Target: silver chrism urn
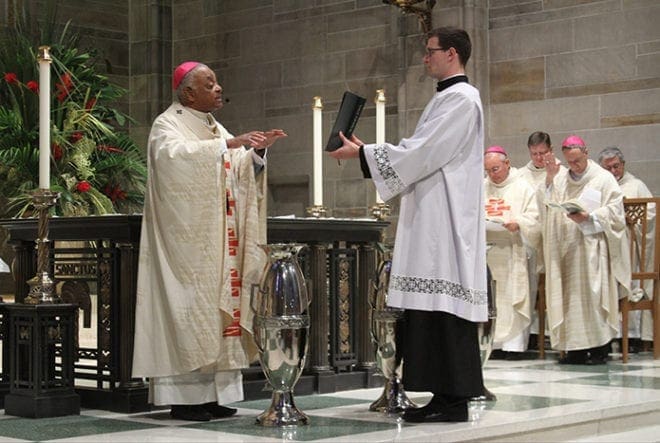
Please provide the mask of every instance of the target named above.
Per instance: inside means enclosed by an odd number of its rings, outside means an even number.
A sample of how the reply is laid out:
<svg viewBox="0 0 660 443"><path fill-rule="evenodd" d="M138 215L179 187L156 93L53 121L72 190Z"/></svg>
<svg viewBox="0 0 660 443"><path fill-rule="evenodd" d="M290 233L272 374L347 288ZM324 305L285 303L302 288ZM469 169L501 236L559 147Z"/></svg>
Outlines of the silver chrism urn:
<svg viewBox="0 0 660 443"><path fill-rule="evenodd" d="M256 423L265 426L287 426L304 425L308 423L308 417L294 405L293 390L303 370L307 352L310 321L308 311L310 302L303 274L297 260L297 255L306 246L297 244L270 244L261 246L269 257L260 284L252 287L251 308L255 314L253 324L254 339L259 350L260 363L268 383L273 389L271 406L256 418Z"/></svg>
<svg viewBox="0 0 660 443"><path fill-rule="evenodd" d="M371 309L371 335L376 351L376 363L378 369L386 379L383 391L380 397L370 405L369 410L382 412L388 414L395 414L417 406L407 397L400 378L401 362L400 352L397 354L397 333L400 333L403 320L403 310L387 306L388 287L390 278L391 262L388 251L381 249L382 259L377 268L376 279L373 285L369 300Z"/></svg>

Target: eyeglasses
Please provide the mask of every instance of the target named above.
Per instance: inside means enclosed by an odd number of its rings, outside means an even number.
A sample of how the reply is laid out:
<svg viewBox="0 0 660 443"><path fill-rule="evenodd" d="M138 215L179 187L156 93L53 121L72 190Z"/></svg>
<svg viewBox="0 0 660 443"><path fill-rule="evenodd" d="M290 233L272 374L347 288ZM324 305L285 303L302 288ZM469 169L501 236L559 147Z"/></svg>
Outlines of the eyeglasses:
<svg viewBox="0 0 660 443"><path fill-rule="evenodd" d="M425 56L431 57L435 51L445 51L450 50L441 47L439 48L430 48L426 47L425 50Z"/></svg>

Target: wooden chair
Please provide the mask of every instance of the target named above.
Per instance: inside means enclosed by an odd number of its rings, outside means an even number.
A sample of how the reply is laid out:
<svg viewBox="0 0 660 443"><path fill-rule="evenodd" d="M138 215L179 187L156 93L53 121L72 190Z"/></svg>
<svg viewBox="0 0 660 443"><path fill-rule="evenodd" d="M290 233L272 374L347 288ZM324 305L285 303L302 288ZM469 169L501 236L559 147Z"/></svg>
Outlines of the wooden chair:
<svg viewBox="0 0 660 443"><path fill-rule="evenodd" d="M538 341L537 343L540 359L545 359L545 316L546 312L545 291L545 273L540 273L538 279L537 287L538 289L536 306L538 321Z"/></svg>
<svg viewBox="0 0 660 443"><path fill-rule="evenodd" d="M660 198L652 198L638 198L624 199L624 206L630 244L632 271L631 280L639 282L640 287L651 287L648 283L652 282L652 291L653 295L651 300L645 298L636 302L630 301L628 297L620 299L619 306L622 318L622 361L627 364L628 358L628 315L630 311L645 310L651 310L653 319L653 349L654 359L660 359L660 230L656 224L654 230L648 223L648 211L654 204L656 212L660 205ZM645 237L653 230L654 246L650 251Z"/></svg>

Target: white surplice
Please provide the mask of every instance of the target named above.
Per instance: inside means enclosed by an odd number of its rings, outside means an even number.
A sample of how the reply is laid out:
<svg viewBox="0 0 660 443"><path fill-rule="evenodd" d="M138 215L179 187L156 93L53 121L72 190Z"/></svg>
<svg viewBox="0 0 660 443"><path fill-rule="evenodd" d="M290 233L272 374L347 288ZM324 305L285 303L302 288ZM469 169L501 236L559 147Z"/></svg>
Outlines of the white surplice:
<svg viewBox="0 0 660 443"><path fill-rule="evenodd" d="M653 323L652 312L648 310L642 311L633 311L629 313L629 337L634 338L641 338L647 341L653 341ZM643 198L654 197L647 186L639 179L629 172L624 172L624 174L618 182L625 198ZM654 240L655 231L656 213L655 205L651 204L648 209L647 217L648 231L646 240L647 270L652 270L653 266ZM653 294L653 284L650 280L645 282L642 289L639 284L639 280L633 283L633 298L637 298L646 297L652 300ZM638 245L642 241L640 232L636 231ZM641 251L634 251L633 256L634 258ZM631 263L633 267L637 266L636 263Z"/></svg>
<svg viewBox="0 0 660 443"><path fill-rule="evenodd" d="M151 388L162 392L150 392L150 397L159 404L185 404L206 402L208 395L194 402L195 393L212 384L217 388L210 390L214 398L217 393L229 393L225 398L215 398L210 401L230 402L242 399L240 369L248 366L257 356L252 336L252 313L248 306L251 284L258 282L266 262L265 253L257 246L266 242L265 201L265 172L255 175L255 164L264 165L264 160L252 151L241 148L228 150L225 141L233 136L209 114L200 113L175 102L155 120L149 137L148 158L149 170L141 235L137 290L133 377L152 377ZM228 201L236 223L227 225ZM235 263L240 265L240 278L235 278ZM230 202L228 189L236 200Z"/></svg>
<svg viewBox="0 0 660 443"><path fill-rule="evenodd" d="M412 136L401 140L400 145L384 144L364 145L364 154L379 194L385 200L401 194L400 213L394 246L388 304L395 307L418 310L447 312L474 322L487 321L485 220L482 216L483 206L483 113L478 90L467 83L457 83L434 95L426 107Z"/></svg>
<svg viewBox="0 0 660 443"><path fill-rule="evenodd" d="M623 195L613 176L590 159L588 164L583 174L577 179L572 178L569 170L559 171L549 189L542 186L537 191L543 197L558 204L571 199L578 199L586 193L600 196L600 206L590 213L590 220L578 224L569 219L563 211L545 206L540 211L544 228L543 239L545 256L547 311L552 348L564 351L586 349L603 345L616 336L619 326L618 311L619 287L624 295L630 294L630 260L623 205Z"/></svg>
<svg viewBox="0 0 660 443"><path fill-rule="evenodd" d="M540 220L535 189L512 168L507 179L497 185L488 178L484 179L486 213L488 218L506 222L515 221L519 226L517 233L506 230L487 230L487 240L491 246L488 252L488 264L496 285L496 298L497 318L495 323L494 348L508 351L521 352L526 350L529 336L529 328L536 299L536 252L541 240Z"/></svg>

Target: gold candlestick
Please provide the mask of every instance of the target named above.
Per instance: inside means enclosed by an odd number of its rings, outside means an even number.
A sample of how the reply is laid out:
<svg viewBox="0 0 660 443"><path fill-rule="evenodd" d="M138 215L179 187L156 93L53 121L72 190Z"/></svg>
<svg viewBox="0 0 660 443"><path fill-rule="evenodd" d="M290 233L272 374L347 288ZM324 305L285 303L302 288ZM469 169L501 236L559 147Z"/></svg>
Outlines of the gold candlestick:
<svg viewBox="0 0 660 443"><path fill-rule="evenodd" d="M35 241L37 245L37 271L36 276L26 282L30 288L29 295L25 298L24 303L29 304L56 303L62 302L54 291L54 282L50 277L48 273L49 263L49 253L50 249L48 236L49 228L49 211L50 207L54 206L59 197L59 193L53 192L48 189L39 189L33 195L33 205L37 210L39 215L38 222L38 230L37 237Z"/></svg>
<svg viewBox="0 0 660 443"><path fill-rule="evenodd" d="M377 205L372 206L370 211L372 216L378 220L385 220L391 213L391 207L383 202L379 202L375 204Z"/></svg>
<svg viewBox="0 0 660 443"><path fill-rule="evenodd" d="M326 216L327 211L327 207L326 207L322 205L312 205L314 206L307 207L306 210L307 214L312 217L318 218L322 218Z"/></svg>

